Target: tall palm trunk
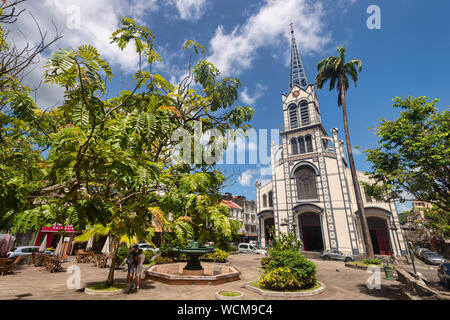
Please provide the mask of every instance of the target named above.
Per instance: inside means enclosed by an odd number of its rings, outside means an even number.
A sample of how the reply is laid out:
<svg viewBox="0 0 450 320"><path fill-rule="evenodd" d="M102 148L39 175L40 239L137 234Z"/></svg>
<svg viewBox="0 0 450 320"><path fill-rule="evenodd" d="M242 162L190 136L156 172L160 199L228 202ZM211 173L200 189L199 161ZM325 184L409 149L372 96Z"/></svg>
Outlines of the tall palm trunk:
<svg viewBox="0 0 450 320"><path fill-rule="evenodd" d="M114 282L114 270L115 272L117 258L120 241L119 240L117 237L115 237L114 242L114 248L112 260L108 276L106 283L107 286L112 286Z"/></svg>
<svg viewBox="0 0 450 320"><path fill-rule="evenodd" d="M374 257L374 252L369 230L365 214L362 198L359 181L357 175L350 141L350 137L348 128L348 124L346 108L346 94L342 87L340 90L343 114L346 145L349 161L350 168L355 194L362 232L365 248L366 254L368 258L373 259Z"/></svg>

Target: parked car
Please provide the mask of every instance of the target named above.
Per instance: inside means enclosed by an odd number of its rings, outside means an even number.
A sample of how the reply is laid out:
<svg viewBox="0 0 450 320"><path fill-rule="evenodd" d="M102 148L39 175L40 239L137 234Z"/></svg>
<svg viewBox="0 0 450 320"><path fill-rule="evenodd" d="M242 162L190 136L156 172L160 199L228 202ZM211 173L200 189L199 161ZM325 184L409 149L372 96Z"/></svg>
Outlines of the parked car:
<svg viewBox="0 0 450 320"><path fill-rule="evenodd" d="M432 264L437 265L441 264L445 262L444 258L442 256L435 252L430 251L426 251L422 253L423 259L423 261L427 263L428 264Z"/></svg>
<svg viewBox="0 0 450 320"><path fill-rule="evenodd" d="M423 259L422 253L423 254L425 252L430 251L430 252L432 251L426 248L419 247L415 247L413 251L416 256L421 259Z"/></svg>
<svg viewBox="0 0 450 320"><path fill-rule="evenodd" d="M450 289L450 263L442 263L437 271L438 275L440 281Z"/></svg>
<svg viewBox="0 0 450 320"><path fill-rule="evenodd" d="M18 247L11 250L8 255L8 258L15 258L19 256L23 256L30 255L33 253L39 253L39 246L20 246L22 247ZM49 250L45 250L44 253L47 254L54 254L54 252Z"/></svg>
<svg viewBox="0 0 450 320"><path fill-rule="evenodd" d="M252 244L246 243L240 243L238 247L239 254L240 253L253 253L265 255L267 254L267 251L263 249L259 248Z"/></svg>
<svg viewBox="0 0 450 320"><path fill-rule="evenodd" d="M138 244L138 249L142 249L144 251L150 250L151 251L155 252L155 253L159 251L159 248L154 247L151 245L147 243L142 243Z"/></svg>
<svg viewBox="0 0 450 320"><path fill-rule="evenodd" d="M346 254L339 251L335 249L331 249L333 250L325 250L321 253L320 258L326 260L338 260L348 262L354 261L354 259L352 255Z"/></svg>

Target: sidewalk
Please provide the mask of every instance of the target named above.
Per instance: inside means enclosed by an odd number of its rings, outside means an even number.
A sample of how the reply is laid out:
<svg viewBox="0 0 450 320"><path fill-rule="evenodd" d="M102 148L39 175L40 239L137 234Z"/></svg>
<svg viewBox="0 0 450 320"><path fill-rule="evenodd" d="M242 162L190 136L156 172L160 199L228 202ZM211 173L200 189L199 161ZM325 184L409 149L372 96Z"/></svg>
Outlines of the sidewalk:
<svg viewBox="0 0 450 320"><path fill-rule="evenodd" d="M244 293L244 299L263 300L261 296L244 288L245 283L257 280L260 272L256 267L260 267L261 256L249 254L241 254L237 255L230 255L230 264L241 271L241 280L217 286L196 286L192 285L174 286L148 280L141 281L141 289L130 293L107 297L89 296L80 290L66 289L66 281L70 275L65 272L54 273L42 272L35 266L20 266L15 273L6 275L0 282L0 299L28 299L37 300L41 299L62 300L96 300L100 299L139 300L215 300L215 292L221 290L237 290ZM399 282L384 279L384 273L381 274L381 289L367 290L366 282L370 275L365 271L345 267L343 262L337 261L331 261L313 260L318 267L318 279L325 284L326 288L325 292L317 296L301 298L304 300L361 300L384 299L395 300L408 298L403 294L403 288ZM106 280L109 270L108 268L102 269L95 268L92 264L76 264L81 269L81 287ZM116 270L115 278L117 282L126 282L126 270ZM62 264L65 269L76 262L71 256L71 261ZM264 300L276 298L264 297Z"/></svg>

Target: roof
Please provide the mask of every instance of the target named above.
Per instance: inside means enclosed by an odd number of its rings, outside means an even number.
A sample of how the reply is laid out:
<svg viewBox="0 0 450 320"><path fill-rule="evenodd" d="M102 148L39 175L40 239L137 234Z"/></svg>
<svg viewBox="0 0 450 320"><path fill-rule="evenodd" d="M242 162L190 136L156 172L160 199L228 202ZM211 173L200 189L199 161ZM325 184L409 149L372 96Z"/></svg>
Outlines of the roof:
<svg viewBox="0 0 450 320"><path fill-rule="evenodd" d="M242 207L241 207L232 201L226 200L222 200L222 204L223 203L228 206L227 207L231 209L235 209L242 210Z"/></svg>

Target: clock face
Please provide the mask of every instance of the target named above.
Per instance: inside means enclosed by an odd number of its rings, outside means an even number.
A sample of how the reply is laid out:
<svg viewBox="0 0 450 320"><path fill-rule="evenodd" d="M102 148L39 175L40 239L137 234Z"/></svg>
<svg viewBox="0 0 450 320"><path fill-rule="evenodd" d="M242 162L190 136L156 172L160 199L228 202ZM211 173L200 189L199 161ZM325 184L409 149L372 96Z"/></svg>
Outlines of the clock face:
<svg viewBox="0 0 450 320"><path fill-rule="evenodd" d="M293 97L297 97L298 96L300 92L299 91L295 91L294 93L293 91Z"/></svg>

